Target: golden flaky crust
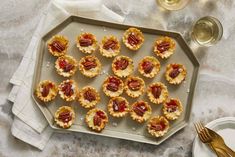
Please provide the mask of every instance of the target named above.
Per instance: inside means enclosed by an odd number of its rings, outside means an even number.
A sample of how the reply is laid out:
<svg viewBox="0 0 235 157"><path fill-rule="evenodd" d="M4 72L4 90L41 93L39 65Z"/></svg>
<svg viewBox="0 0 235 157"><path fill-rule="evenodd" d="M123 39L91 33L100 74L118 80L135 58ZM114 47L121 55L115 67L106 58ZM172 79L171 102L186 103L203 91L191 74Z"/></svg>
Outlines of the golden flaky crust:
<svg viewBox="0 0 235 157"><path fill-rule="evenodd" d="M110 99L107 108L108 106L108 110L111 116L112 115L114 117L119 117L117 118L122 117L123 117L128 114L129 110L129 104L127 100L123 97L115 97ZM116 112L114 109L115 108L114 103L116 101L123 102L121 101L126 102L122 105L126 106L122 108L125 108L121 111L117 110ZM121 107L120 105L119 107Z"/></svg>
<svg viewBox="0 0 235 157"><path fill-rule="evenodd" d="M109 58L116 56L120 53L120 44L118 40L115 36L111 35L109 36L104 36L99 47L99 50L102 56ZM110 48L108 50L104 48L105 43L109 42L107 41L114 41L116 43L114 48L112 48L114 49Z"/></svg>
<svg viewBox="0 0 235 157"><path fill-rule="evenodd" d="M162 107L163 113L168 120L175 120L179 118L183 111L183 107L181 101L179 99L175 98L171 98L171 99L167 101L163 104L163 109ZM171 106L169 105L170 101L174 101L176 106Z"/></svg>
<svg viewBox="0 0 235 157"><path fill-rule="evenodd" d="M171 84L179 84L184 80L185 80L187 73L187 71L184 65L175 63L174 63L167 65L165 75L166 80ZM172 71L174 66L178 66L179 68L179 72L178 76L177 76L174 78L171 77L170 74Z"/></svg>
<svg viewBox="0 0 235 157"><path fill-rule="evenodd" d="M75 118L75 113L73 109L74 108L72 108L68 106L63 106L61 107L55 112L54 119L57 125L62 128L66 128L65 129L70 127L74 122ZM67 122L63 122L59 117L61 113L62 113L65 112L69 112L69 115L71 118L72 119Z"/></svg>
<svg viewBox="0 0 235 157"><path fill-rule="evenodd" d="M147 56L145 57L139 62L138 67L138 71L144 76L148 78L152 78L154 77L159 73L160 69L161 66L159 61L154 57L150 56ZM145 73L143 66L144 62L147 62L145 61L151 62L153 65L153 70L152 68L151 72L147 73Z"/></svg>
<svg viewBox="0 0 235 157"><path fill-rule="evenodd" d="M66 101L71 101L75 100L78 94L78 88L76 82L73 80L66 80L64 81L59 85L58 90L59 88L59 93L60 97ZM71 84L72 88L71 86L71 90L73 90L73 94L71 96L65 95L64 91L62 90L64 86L66 83Z"/></svg>
<svg viewBox="0 0 235 157"><path fill-rule="evenodd" d="M86 115L85 120L85 121L89 128L90 128L95 131L99 132L103 130L108 122L108 117L105 111L104 111L100 109L95 108L90 110L89 110ZM96 113L96 112L100 111L104 113L105 117L105 118L101 120L101 124L100 126L94 125L94 123L93 119Z"/></svg>
<svg viewBox="0 0 235 157"><path fill-rule="evenodd" d="M130 76L126 79L124 88L125 90L127 95L133 98L136 98L143 94L145 90L145 83L143 79L139 77L135 76ZM131 89L130 84L133 80L133 82L138 82L139 84L139 89L134 89L136 90Z"/></svg>
<svg viewBox="0 0 235 157"><path fill-rule="evenodd" d="M60 35L56 35L54 36L48 41L47 46L49 51L53 56L57 57L65 55L67 52L69 44L69 42L67 38L67 37ZM65 49L63 51L59 52L55 50L54 51L51 45L54 41L56 41L60 43L64 46Z"/></svg>
<svg viewBox="0 0 235 157"><path fill-rule="evenodd" d="M95 36L95 35L92 34L87 32L83 32L85 33L80 34L77 38L76 40L78 49L82 52L86 54L90 54L94 52L97 48L97 40ZM81 46L79 41L85 36L87 35L90 36L92 40L92 45L85 47L87 46Z"/></svg>
<svg viewBox="0 0 235 157"><path fill-rule="evenodd" d="M41 81L38 85L36 89L35 94L40 100L44 102L48 102L54 99L55 99L56 96L58 92L58 89L55 83L49 80L43 80L45 81ZM43 96L43 88L44 86L48 86L50 83L49 94L48 92L47 96Z"/></svg>
<svg viewBox="0 0 235 157"><path fill-rule="evenodd" d="M175 46L176 48L174 40L169 37L165 36L166 37L161 37L155 40L153 50L155 54L163 59L165 58L169 58L174 52L175 50ZM158 46L164 42L169 44L169 48L165 51L159 51Z"/></svg>
<svg viewBox="0 0 235 157"><path fill-rule="evenodd" d="M122 40L123 38L123 44L124 42L125 46L131 50L134 50L135 51L139 49L142 45L144 41L144 37L142 32L138 29L134 28L129 28L129 29L125 31ZM136 35L138 37L139 43L136 45L132 45L128 42L128 38L130 34Z"/></svg>
<svg viewBox="0 0 235 157"><path fill-rule="evenodd" d="M133 60L130 58L126 56L118 56L116 57L115 57L112 63L112 70L116 76L121 77L126 77L130 75L130 73L131 75L134 69ZM123 69L117 69L117 63L121 61L119 60L125 59L124 60L128 63L126 63L125 62L121 64L128 64L128 65L125 69L121 70Z"/></svg>
<svg viewBox="0 0 235 157"><path fill-rule="evenodd" d="M147 94L150 101L155 104L160 104L166 101L168 97L168 92L167 88L164 84L160 82L158 82L150 84L147 90ZM153 93L153 88L156 87L157 87L161 89L161 90L160 94L158 98L155 97ZM156 90L155 92L157 92Z"/></svg>
<svg viewBox="0 0 235 157"><path fill-rule="evenodd" d="M79 93L78 100L81 106L85 108L90 108L95 107L100 100L100 96L97 90L94 88L90 86L85 86L87 87L83 87L81 91ZM88 93L88 91L92 93L91 94L95 97L95 99L91 101L87 100L84 96L84 93L85 95L87 91Z"/></svg>
<svg viewBox="0 0 235 157"><path fill-rule="evenodd" d="M108 76L103 83L102 88L103 86L103 91L107 96L112 97L116 97L122 94L124 89L124 85L123 81L119 78L115 76ZM118 90L116 91L112 91L107 89L107 88L109 81L111 78L114 78L119 80L120 82L120 84L118 86Z"/></svg>
<svg viewBox="0 0 235 157"><path fill-rule="evenodd" d="M65 55L60 57L56 60L55 65L55 67L58 74L65 77L70 77L74 75L77 70L78 63L77 63L76 59L71 56L67 55ZM62 69L60 65L61 63L59 62L64 61L68 63L74 67L70 69L72 70L67 70L66 72L63 68Z"/></svg>
<svg viewBox="0 0 235 157"><path fill-rule="evenodd" d="M148 122L147 127L148 132L153 136L157 137L161 137L165 135L168 132L169 128L169 123L167 119L163 116L154 116L156 117L152 117ZM159 131L152 128L151 126L154 125L160 125L158 124L164 125L164 128L160 129L159 130Z"/></svg>
<svg viewBox="0 0 235 157"><path fill-rule="evenodd" d="M82 74L87 77L91 78L96 76L100 74L102 67L101 63L97 57L90 55L88 56L86 56L80 59L79 64L79 69ZM87 71L82 63L86 61L86 59L90 59L88 58L93 59L94 59L96 64L96 67L92 68L88 70Z"/></svg>
<svg viewBox="0 0 235 157"><path fill-rule="evenodd" d="M132 119L140 123L142 123L149 119L152 113L152 109L150 105L148 103L141 100L136 102L131 105L130 115ZM143 103L146 108L146 110L143 115L143 116L138 115L134 110L135 107L139 104L140 104Z"/></svg>

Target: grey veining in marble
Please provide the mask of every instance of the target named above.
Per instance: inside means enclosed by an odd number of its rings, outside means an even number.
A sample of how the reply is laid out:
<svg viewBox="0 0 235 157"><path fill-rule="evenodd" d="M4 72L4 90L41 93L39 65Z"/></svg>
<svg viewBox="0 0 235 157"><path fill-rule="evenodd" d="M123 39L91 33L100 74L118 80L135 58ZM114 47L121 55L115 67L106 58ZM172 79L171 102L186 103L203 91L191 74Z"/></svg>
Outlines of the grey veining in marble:
<svg viewBox="0 0 235 157"><path fill-rule="evenodd" d="M192 0L187 7L182 10L171 12L165 11L157 6L155 0L124 0L104 1L107 6L125 16L126 16L125 23L140 25L149 27L167 29L181 32L190 44L190 39L189 32L193 22L202 16L211 15L220 19L224 27L224 38L216 45L209 48L200 48L194 49L196 55L202 65L196 90L190 125L176 134L159 146L155 146L128 141L77 133L60 134L56 133L52 136L46 147L42 152L16 139L11 135L10 130L13 119L11 108L12 104L6 100L12 86L7 83L19 64L26 49L30 41L34 31L40 19L40 14L47 6L49 2L45 0L0 0L0 83L0 157L13 157L17 156L30 157L75 157L79 156L84 157L95 157L99 156L106 157L130 157L143 156L154 157L158 156L167 157L190 157L192 144L195 134L193 126L194 121L201 120L205 123L217 118L227 116L235 116L235 43L235 1L231 0Z"/></svg>

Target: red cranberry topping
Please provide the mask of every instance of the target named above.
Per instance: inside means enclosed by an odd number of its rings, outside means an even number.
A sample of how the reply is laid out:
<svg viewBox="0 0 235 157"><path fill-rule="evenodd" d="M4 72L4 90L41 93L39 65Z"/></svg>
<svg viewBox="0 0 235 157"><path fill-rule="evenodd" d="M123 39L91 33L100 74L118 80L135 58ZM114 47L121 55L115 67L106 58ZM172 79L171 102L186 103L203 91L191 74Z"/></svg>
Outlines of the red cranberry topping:
<svg viewBox="0 0 235 157"><path fill-rule="evenodd" d="M165 41L161 42L161 43L157 45L157 50L161 52L159 53L162 53L168 50L169 50L170 46L170 43L166 41Z"/></svg>
<svg viewBox="0 0 235 157"><path fill-rule="evenodd" d="M168 113L169 112L175 112L176 111L178 107L177 103L173 100L169 101L171 102L166 103Z"/></svg>
<svg viewBox="0 0 235 157"><path fill-rule="evenodd" d="M131 90L136 91L140 89L141 87L141 85L139 81L137 80L132 80L128 82L128 86Z"/></svg>
<svg viewBox="0 0 235 157"><path fill-rule="evenodd" d="M114 77L110 77L112 78L109 78L109 81L106 88L111 91L114 92L118 91L119 86L121 82L120 81L120 80Z"/></svg>
<svg viewBox="0 0 235 157"><path fill-rule="evenodd" d="M169 76L174 79L175 78L180 74L180 70L179 72L180 67L178 65L174 65L172 66L173 70L170 72Z"/></svg>
<svg viewBox="0 0 235 157"><path fill-rule="evenodd" d="M163 131L165 129L166 125L165 126L164 122L158 122L160 123L152 124L151 125L151 129L155 130L156 131Z"/></svg>
<svg viewBox="0 0 235 157"><path fill-rule="evenodd" d="M128 60L127 60L123 58L121 58L121 59L116 61L115 64L115 68L118 70L125 70L129 64Z"/></svg>
<svg viewBox="0 0 235 157"><path fill-rule="evenodd" d="M53 41L50 45L50 46L53 52L54 51L61 52L65 50L65 46L63 45L62 44L60 41L55 41L57 40Z"/></svg>
<svg viewBox="0 0 235 157"><path fill-rule="evenodd" d="M43 85L42 89L43 87L43 89L41 93L43 97L47 97L49 93L50 89L54 86L50 83L46 85Z"/></svg>
<svg viewBox="0 0 235 157"><path fill-rule="evenodd" d="M63 59L64 60L60 60L59 63L60 68L62 68L64 72L68 72L74 68L74 65L73 65L69 63L65 60Z"/></svg>
<svg viewBox="0 0 235 157"><path fill-rule="evenodd" d="M72 85L69 83L68 82L64 83L64 85L62 86L62 90L66 96L70 96L74 94L74 90L73 92Z"/></svg>
<svg viewBox="0 0 235 157"><path fill-rule="evenodd" d="M84 66L85 70L89 70L96 67L97 65L96 60L93 58L86 58L84 62L81 64Z"/></svg>
<svg viewBox="0 0 235 157"><path fill-rule="evenodd" d="M96 97L95 93L90 90L88 90L84 93L83 97L84 95L84 98L90 102L94 101L95 99L96 101Z"/></svg>
<svg viewBox="0 0 235 157"><path fill-rule="evenodd" d="M59 115L58 119L65 123L67 123L72 120L72 115L70 111L68 110L64 110L66 111L61 112Z"/></svg>
<svg viewBox="0 0 235 157"><path fill-rule="evenodd" d="M126 105L124 104L126 104L124 100L122 101L118 100L114 99L116 100L113 100L113 110L116 112L121 112L125 111Z"/></svg>
<svg viewBox="0 0 235 157"><path fill-rule="evenodd" d="M161 94L162 88L159 86L153 86L152 88L151 86L153 96L157 99L158 99Z"/></svg>
<svg viewBox="0 0 235 157"><path fill-rule="evenodd" d="M136 107L135 105L133 109L135 113L139 116L143 116L145 112L146 110L147 112L147 108L144 103L140 103L136 105Z"/></svg>
<svg viewBox="0 0 235 157"><path fill-rule="evenodd" d="M103 46L103 47L105 50L109 50L110 49L115 50L117 43L116 41L112 40L108 40Z"/></svg>
<svg viewBox="0 0 235 157"><path fill-rule="evenodd" d="M92 36L87 34L88 35L83 35L79 41L80 46L85 47L87 47L93 44Z"/></svg>
<svg viewBox="0 0 235 157"><path fill-rule="evenodd" d="M142 65L142 67L145 73L151 73L152 69L153 71L154 66L152 62L148 61L144 61Z"/></svg>
<svg viewBox="0 0 235 157"><path fill-rule="evenodd" d="M102 111L97 111L96 113L100 118L105 119L106 117L105 113Z"/></svg>
<svg viewBox="0 0 235 157"><path fill-rule="evenodd" d="M130 35L129 33L128 39L128 43L132 46L137 45L140 41L137 36L133 33L131 33Z"/></svg>

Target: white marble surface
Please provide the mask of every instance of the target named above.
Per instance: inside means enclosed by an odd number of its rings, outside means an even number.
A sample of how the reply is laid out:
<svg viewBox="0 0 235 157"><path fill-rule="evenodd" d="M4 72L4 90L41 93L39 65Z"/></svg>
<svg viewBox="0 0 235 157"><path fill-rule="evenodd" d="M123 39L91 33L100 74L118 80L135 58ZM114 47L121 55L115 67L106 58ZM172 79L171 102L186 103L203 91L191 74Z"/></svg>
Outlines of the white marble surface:
<svg viewBox="0 0 235 157"><path fill-rule="evenodd" d="M196 89L190 125L176 134L159 146L155 146L122 140L100 137L77 133L63 134L54 134L44 150L42 152L16 139L11 135L10 130L13 116L11 112L12 105L6 99L12 86L8 82L13 73L18 66L40 18L40 14L46 7L49 2L45 0L7 0L0 0L0 80L0 88L0 157L28 156L39 157L71 157L80 156L84 157L103 156L125 156L129 157L140 156L146 156L153 157L157 156L168 157L190 157L192 143L195 133L192 123L195 121L200 120L207 122L220 117L231 116L235 116L235 55L235 2L232 0L203 0L191 1L187 7L181 11L171 12L164 11L157 6L155 0L128 0L124 0L104 1L107 5L123 15L126 15L125 23L129 23L156 28L160 28L179 31L183 34L186 40L190 43L189 33L190 27L194 20L202 16L209 15L215 16L221 20L224 27L224 38L216 45L209 48L204 48L194 49L196 55L201 63L201 67L198 84Z"/></svg>

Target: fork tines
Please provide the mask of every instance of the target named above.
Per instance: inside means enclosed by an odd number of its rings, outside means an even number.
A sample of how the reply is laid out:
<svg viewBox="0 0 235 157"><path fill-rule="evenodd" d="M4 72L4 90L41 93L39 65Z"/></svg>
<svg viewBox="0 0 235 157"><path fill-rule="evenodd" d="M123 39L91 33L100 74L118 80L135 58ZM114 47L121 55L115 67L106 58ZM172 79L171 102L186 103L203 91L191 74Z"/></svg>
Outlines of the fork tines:
<svg viewBox="0 0 235 157"><path fill-rule="evenodd" d="M211 142L212 140L212 138L210 134L209 133L208 129L205 127L204 126L201 122L196 122L198 123L194 123L194 125L198 134L199 137L202 142L207 143Z"/></svg>

